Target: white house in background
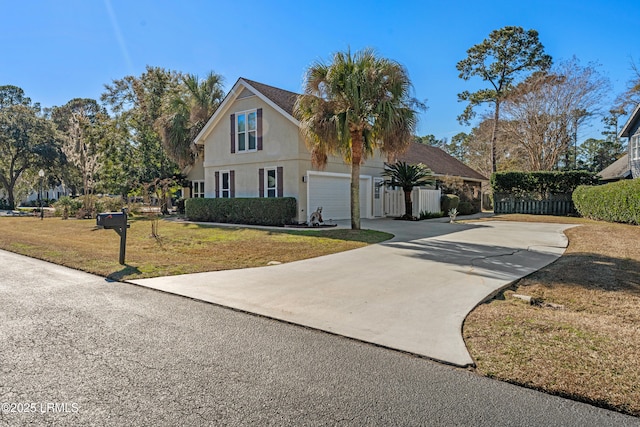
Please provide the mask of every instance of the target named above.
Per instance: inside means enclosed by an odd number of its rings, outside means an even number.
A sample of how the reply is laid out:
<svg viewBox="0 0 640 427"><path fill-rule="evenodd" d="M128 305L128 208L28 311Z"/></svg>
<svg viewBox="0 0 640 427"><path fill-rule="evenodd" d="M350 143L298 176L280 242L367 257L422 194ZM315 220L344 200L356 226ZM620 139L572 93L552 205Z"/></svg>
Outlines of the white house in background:
<svg viewBox="0 0 640 427"><path fill-rule="evenodd" d="M299 122L292 116L297 94L240 77L194 141L199 149L199 155L194 165L184 170L192 187L185 190L185 197L223 198L228 197L294 197L297 201L297 222L306 222L313 211L322 206L324 220L350 219L350 167L340 157L329 157L326 167L321 171L312 165L311 156L299 132ZM385 216L383 177L385 159L378 153L361 166L360 185L360 197L361 217L368 218ZM485 178L474 172L478 179ZM449 159L457 160L442 152ZM430 164L423 158L422 163Z"/></svg>

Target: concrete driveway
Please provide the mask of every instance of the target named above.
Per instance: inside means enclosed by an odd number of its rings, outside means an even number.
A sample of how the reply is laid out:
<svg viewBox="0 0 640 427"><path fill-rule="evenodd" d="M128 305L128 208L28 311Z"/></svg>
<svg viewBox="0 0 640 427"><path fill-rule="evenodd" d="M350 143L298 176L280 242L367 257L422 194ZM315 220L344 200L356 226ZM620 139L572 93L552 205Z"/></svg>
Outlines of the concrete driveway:
<svg viewBox="0 0 640 427"><path fill-rule="evenodd" d="M563 231L573 225L490 221L464 224L452 224L433 221L410 222L381 219L362 221L362 228L392 232L396 237L386 242L355 250L297 262L256 268L192 274L130 281L135 284L221 305L412 353L457 366L468 366L473 364L461 335L463 320L478 303L515 280L547 265L562 255L568 243Z"/></svg>

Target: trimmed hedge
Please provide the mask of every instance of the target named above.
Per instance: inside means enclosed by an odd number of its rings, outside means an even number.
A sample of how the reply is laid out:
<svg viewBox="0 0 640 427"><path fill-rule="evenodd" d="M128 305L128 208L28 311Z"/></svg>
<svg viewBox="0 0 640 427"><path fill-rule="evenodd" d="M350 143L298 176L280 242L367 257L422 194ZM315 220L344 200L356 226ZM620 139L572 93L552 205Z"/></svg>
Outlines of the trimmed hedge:
<svg viewBox="0 0 640 427"><path fill-rule="evenodd" d="M576 208L580 215L588 218L613 222L636 224L640 224L640 179L634 179L615 182L599 186L581 186L576 189L573 194L573 200Z"/></svg>
<svg viewBox="0 0 640 427"><path fill-rule="evenodd" d="M443 194L441 197L441 209L444 213L448 215L449 210L452 209L456 208L457 209L460 203L460 199L457 195L451 194Z"/></svg>
<svg viewBox="0 0 640 427"><path fill-rule="evenodd" d="M189 220L196 221L228 223L258 225L280 226L293 223L297 212L297 206L296 199L291 197L283 198L193 198L185 200L185 214Z"/></svg>
<svg viewBox="0 0 640 427"><path fill-rule="evenodd" d="M536 172L500 172L494 173L491 177L491 184L494 194L508 194L514 197L530 198L545 198L553 194L570 194L580 185L595 185L599 182L594 173L586 171L567 171L563 172L553 171L540 171Z"/></svg>

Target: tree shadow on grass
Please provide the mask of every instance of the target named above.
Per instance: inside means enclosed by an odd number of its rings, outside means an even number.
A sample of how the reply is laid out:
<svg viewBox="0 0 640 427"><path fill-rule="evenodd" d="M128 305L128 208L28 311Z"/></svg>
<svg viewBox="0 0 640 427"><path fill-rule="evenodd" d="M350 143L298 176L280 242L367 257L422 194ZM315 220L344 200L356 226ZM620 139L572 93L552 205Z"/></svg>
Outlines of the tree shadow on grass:
<svg viewBox="0 0 640 427"><path fill-rule="evenodd" d="M125 264L124 268L118 271L111 273L107 276L107 280L116 281L121 281L127 277L133 275L141 274L141 271L137 267Z"/></svg>

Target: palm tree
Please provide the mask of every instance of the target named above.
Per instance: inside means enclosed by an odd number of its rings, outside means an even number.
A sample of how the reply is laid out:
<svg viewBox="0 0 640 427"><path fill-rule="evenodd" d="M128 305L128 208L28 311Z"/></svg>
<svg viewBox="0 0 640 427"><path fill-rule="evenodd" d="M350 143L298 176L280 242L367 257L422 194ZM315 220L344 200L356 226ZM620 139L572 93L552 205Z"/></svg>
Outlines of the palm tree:
<svg viewBox="0 0 640 427"><path fill-rule="evenodd" d="M372 49L366 49L352 55L350 51L335 53L331 64L316 62L306 72L304 94L299 96L293 113L299 121L301 134L311 152L314 165L324 168L329 154L340 155L351 168L350 202L351 206L351 229L360 229L359 183L360 166L377 149L384 153L391 154L404 151L411 141L416 122L416 109L423 105L410 96L411 84L406 69L395 61L377 57Z"/></svg>
<svg viewBox="0 0 640 427"><path fill-rule="evenodd" d="M180 84L175 89L172 94L164 100L163 113L154 125L159 133L164 147L168 154L181 168L193 163L195 156L194 148L192 142L215 111L224 97L224 92L222 88L222 77L210 71L205 79L201 80L195 75L189 74L182 76Z"/></svg>
<svg viewBox="0 0 640 427"><path fill-rule="evenodd" d="M397 162L393 164L385 163L385 170L382 175L391 178L389 185L401 187L404 193L405 209L405 213L401 218L410 220L414 219L413 214L413 210L411 194L414 187L433 183L433 178L432 171L422 164L408 164L405 162Z"/></svg>

